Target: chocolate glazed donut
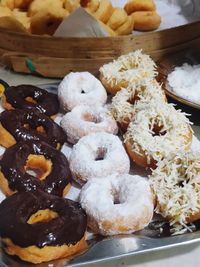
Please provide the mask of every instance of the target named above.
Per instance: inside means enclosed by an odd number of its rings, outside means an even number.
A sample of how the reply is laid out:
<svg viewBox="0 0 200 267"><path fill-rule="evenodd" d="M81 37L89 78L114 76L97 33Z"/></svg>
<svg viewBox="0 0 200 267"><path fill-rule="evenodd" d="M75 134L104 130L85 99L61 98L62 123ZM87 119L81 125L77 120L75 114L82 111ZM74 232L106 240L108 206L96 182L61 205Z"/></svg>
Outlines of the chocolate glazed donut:
<svg viewBox="0 0 200 267"><path fill-rule="evenodd" d="M19 141L23 141L34 140L43 141L54 147L59 148L62 146L67 139L66 135L61 127L57 124L50 118L34 109L32 110L22 110L16 109L10 111L6 110L0 114L0 144L5 147L9 147ZM42 127L42 131L37 129Z"/></svg>
<svg viewBox="0 0 200 267"><path fill-rule="evenodd" d="M84 237L86 229L87 223L86 215L79 203L73 201L48 194L39 190L40 191L24 192L17 193L4 200L0 205L0 234L2 241L5 245L5 249L8 254L16 255L25 260L37 263L71 255L85 248L86 248L86 242Z"/></svg>
<svg viewBox="0 0 200 267"><path fill-rule="evenodd" d="M48 116L52 116L58 113L59 109L59 104L58 100L57 95L48 92L35 86L29 85L20 85L18 86L12 86L7 88L4 93L2 104L5 109L16 109L14 108L22 109L26 109L35 108L42 113L43 113Z"/></svg>
<svg viewBox="0 0 200 267"><path fill-rule="evenodd" d="M0 186L5 195L10 195L17 191L28 191L40 189L48 193L56 195L61 196L66 194L70 188L71 173L69 167L68 161L64 155L64 154L44 142L32 141L26 142L20 142L9 148L5 152L0 162ZM26 172L28 170L35 170L39 173L36 177Z"/></svg>

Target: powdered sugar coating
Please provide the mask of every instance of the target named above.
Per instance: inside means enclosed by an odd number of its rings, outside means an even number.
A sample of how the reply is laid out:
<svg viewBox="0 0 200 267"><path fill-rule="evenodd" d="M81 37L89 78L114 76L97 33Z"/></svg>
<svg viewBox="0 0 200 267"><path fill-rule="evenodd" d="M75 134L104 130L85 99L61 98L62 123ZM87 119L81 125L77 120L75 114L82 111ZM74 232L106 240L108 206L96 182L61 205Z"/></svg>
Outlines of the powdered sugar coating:
<svg viewBox="0 0 200 267"><path fill-rule="evenodd" d="M75 106L80 105L82 105L101 106L105 104L107 99L107 94L105 89L99 80L94 77L93 75L88 72L71 72L70 74L66 75L58 87L58 97L62 108L66 111L72 110Z"/></svg>
<svg viewBox="0 0 200 267"><path fill-rule="evenodd" d="M148 225L152 218L154 206L153 203L153 198L148 181L141 177L136 175L135 176L127 174L121 175L113 174L113 175L99 179L94 178L87 182L83 187L80 194L80 202L82 207L86 212L88 216L88 222L93 231L104 235L125 234L129 234L142 229ZM98 194L98 201L94 201L96 200Z"/></svg>
<svg viewBox="0 0 200 267"><path fill-rule="evenodd" d="M76 106L72 111L68 113L62 118L61 123L61 127L63 128L67 135L68 141L73 144L77 142L80 138L91 133L100 132L107 132L113 134L117 134L118 130L118 128L116 122L109 112L105 107L92 107L84 105L79 105L81 106Z"/></svg>
<svg viewBox="0 0 200 267"><path fill-rule="evenodd" d="M83 183L95 177L102 177L102 174L106 175L110 175L116 172L120 174L128 173L130 169L130 161L128 156L120 140L117 136L107 133L93 133L86 136L82 137L74 147L70 159L70 168L74 178L76 180L80 183Z"/></svg>

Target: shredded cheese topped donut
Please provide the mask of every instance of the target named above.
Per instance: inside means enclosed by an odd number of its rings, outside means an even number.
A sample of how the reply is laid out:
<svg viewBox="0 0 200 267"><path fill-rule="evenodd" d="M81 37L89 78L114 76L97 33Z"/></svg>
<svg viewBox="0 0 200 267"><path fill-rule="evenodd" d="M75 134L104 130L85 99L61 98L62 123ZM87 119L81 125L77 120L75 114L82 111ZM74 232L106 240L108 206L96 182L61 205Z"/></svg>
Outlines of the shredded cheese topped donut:
<svg viewBox="0 0 200 267"><path fill-rule="evenodd" d="M136 152L139 155L146 156L149 163L152 158L157 161L167 156L170 152L177 151L182 149L186 149L190 146L192 139L192 131L189 125L189 121L184 114L180 110L176 110L172 104L165 104L161 102L152 100L150 103L143 101L139 101L136 106L137 112L134 117L134 119L129 125L128 130L124 137L125 137L125 142L127 142L132 146L132 150Z"/></svg>
<svg viewBox="0 0 200 267"><path fill-rule="evenodd" d="M157 197L157 201L156 212L160 214L164 217L170 219L170 224L175 227L175 231L180 228L187 227L186 224L200 218L200 156L195 155L191 151L186 153L180 153L165 159L159 162L157 169L155 169L150 177L150 182L151 186L155 193ZM176 227L178 223L179 227Z"/></svg>
<svg viewBox="0 0 200 267"><path fill-rule="evenodd" d="M143 78L147 77L151 78L155 77L157 73L156 71L156 67L155 63L150 57L150 56L142 53L142 50L137 50L134 52L132 52L126 55L123 55L109 63L104 65L100 68L100 72L103 77L112 85L122 80L125 80L129 82L138 82Z"/></svg>
<svg viewBox="0 0 200 267"><path fill-rule="evenodd" d="M117 122L122 123L126 123L131 121L135 112L135 105L138 99L139 100L143 100L150 101L153 99L157 99L158 101L165 102L166 98L160 84L154 79L150 81L144 79L139 86L134 83L129 84L128 88L124 88L115 95L112 99L111 112Z"/></svg>

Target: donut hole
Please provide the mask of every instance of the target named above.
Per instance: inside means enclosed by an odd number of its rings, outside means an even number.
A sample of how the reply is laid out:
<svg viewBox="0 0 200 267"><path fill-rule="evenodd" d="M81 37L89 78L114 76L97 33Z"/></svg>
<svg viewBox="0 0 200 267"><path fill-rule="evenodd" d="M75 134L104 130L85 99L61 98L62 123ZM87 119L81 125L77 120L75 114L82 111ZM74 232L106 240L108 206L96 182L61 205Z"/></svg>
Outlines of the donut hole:
<svg viewBox="0 0 200 267"><path fill-rule="evenodd" d="M43 126L38 126L36 129L37 132L40 133L46 133L46 132ZM26 124L23 125L24 128L28 130L32 129L31 128L30 125L26 123Z"/></svg>
<svg viewBox="0 0 200 267"><path fill-rule="evenodd" d="M85 121L96 123L100 123L101 121L101 119L99 117L87 112L86 112L82 115L82 119Z"/></svg>
<svg viewBox="0 0 200 267"><path fill-rule="evenodd" d="M162 125L157 124L159 123L154 122L152 126L152 124L149 125L149 129L151 130L152 134L152 136L163 136L167 133L166 130L163 130L164 126Z"/></svg>
<svg viewBox="0 0 200 267"><path fill-rule="evenodd" d="M37 102L31 97L29 96L25 98L26 101L30 103L37 104Z"/></svg>
<svg viewBox="0 0 200 267"><path fill-rule="evenodd" d="M107 153L107 149L102 147L99 147L96 152L95 159L95 161L100 161L105 159Z"/></svg>
<svg viewBox="0 0 200 267"><path fill-rule="evenodd" d="M114 190L113 190L111 194L112 194L113 200L113 204L116 205L120 204L123 202L120 200L120 196L119 192L118 192Z"/></svg>
<svg viewBox="0 0 200 267"><path fill-rule="evenodd" d="M43 180L51 173L52 169L52 164L51 160L47 160L43 155L29 155L26 161L26 164L24 168L26 173L30 174L40 180Z"/></svg>
<svg viewBox="0 0 200 267"><path fill-rule="evenodd" d="M31 215L27 222L29 224L34 224L44 222L48 222L58 217L58 213L49 209L44 209L46 210L39 210L35 213Z"/></svg>
<svg viewBox="0 0 200 267"><path fill-rule="evenodd" d="M81 94L86 94L86 93L82 88L81 90Z"/></svg>

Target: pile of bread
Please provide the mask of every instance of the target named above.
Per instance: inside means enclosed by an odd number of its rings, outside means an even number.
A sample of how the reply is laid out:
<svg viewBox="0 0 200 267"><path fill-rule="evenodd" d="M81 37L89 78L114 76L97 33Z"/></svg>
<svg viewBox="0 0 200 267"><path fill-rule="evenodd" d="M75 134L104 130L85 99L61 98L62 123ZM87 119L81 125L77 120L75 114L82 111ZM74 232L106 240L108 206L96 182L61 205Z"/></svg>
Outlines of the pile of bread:
<svg viewBox="0 0 200 267"><path fill-rule="evenodd" d="M96 18L103 28L108 32L110 36L125 35L131 34L133 30L138 30L145 31L154 30L159 27L161 20L160 16L156 13L156 6L153 0L128 0L124 7L124 8L113 7L111 0L0 0L0 27L7 28L13 30L42 35L44 34L53 35L56 30L64 18L65 18L77 8L81 6L89 13Z"/></svg>

